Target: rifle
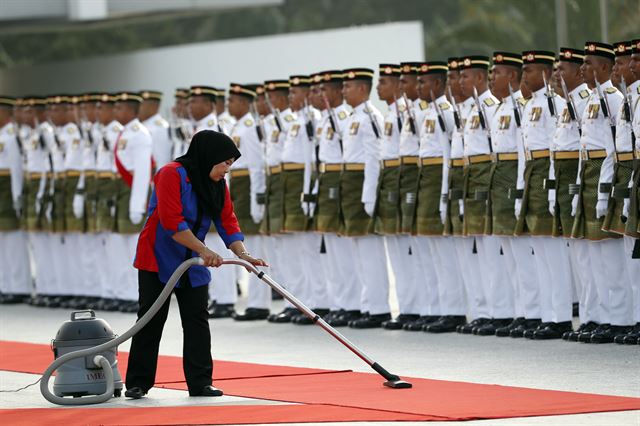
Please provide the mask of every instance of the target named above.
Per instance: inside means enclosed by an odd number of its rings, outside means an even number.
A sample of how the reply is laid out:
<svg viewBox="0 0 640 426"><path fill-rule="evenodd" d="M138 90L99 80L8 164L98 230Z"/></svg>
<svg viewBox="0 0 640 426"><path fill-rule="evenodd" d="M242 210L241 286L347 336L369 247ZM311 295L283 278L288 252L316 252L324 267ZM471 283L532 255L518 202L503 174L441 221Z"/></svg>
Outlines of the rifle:
<svg viewBox="0 0 640 426"><path fill-rule="evenodd" d="M369 105L369 101L365 101L365 107L364 109L368 116L372 126L373 131L377 139L381 138L380 137L380 133L377 122L376 121L374 116L372 115L371 110Z"/></svg>
<svg viewBox="0 0 640 426"><path fill-rule="evenodd" d="M442 131L446 134L447 134L446 122L445 122L443 114L438 104L437 105L436 99L432 90L431 89L430 96L431 94L431 99L435 107L438 118L439 125Z"/></svg>
<svg viewBox="0 0 640 426"><path fill-rule="evenodd" d="M403 124L402 121L401 116L398 105L398 100L394 93L394 103L396 111L397 119L398 131L400 132L402 129Z"/></svg>
<svg viewBox="0 0 640 426"><path fill-rule="evenodd" d="M624 100L623 103L624 118L629 124L631 137L632 147L632 156L635 164L637 159L636 152L636 136L633 127L632 120L634 116L633 106L632 102L627 86L626 82L623 76L621 76L621 87L623 91Z"/></svg>
<svg viewBox="0 0 640 426"><path fill-rule="evenodd" d="M521 128L521 119L522 113L521 113L519 105L516 99L510 83L508 84L509 94L509 95L513 105L513 109L514 117L516 124L518 128Z"/></svg>
<svg viewBox="0 0 640 426"><path fill-rule="evenodd" d="M313 123L313 119L307 99L305 97L304 102L304 110L306 118L305 127L307 135L309 140L312 141L315 139L315 132Z"/></svg>
<svg viewBox="0 0 640 426"><path fill-rule="evenodd" d="M327 97L323 92L322 96L327 110L329 115L329 121L334 134L337 134L340 146L341 152L343 151L342 136L341 132L339 127L337 118L335 114L335 110L331 107Z"/></svg>
<svg viewBox="0 0 640 426"><path fill-rule="evenodd" d="M451 88L449 85L448 89L450 101L452 103L454 111L454 121L457 129L461 134L463 130L462 128L461 113L459 106L456 102L451 90Z"/></svg>
<svg viewBox="0 0 640 426"><path fill-rule="evenodd" d="M543 69L542 74L543 80L546 92L547 101L549 109L551 116L557 120L557 109L555 103L555 95L551 87L546 80L546 76Z"/></svg>
<svg viewBox="0 0 640 426"><path fill-rule="evenodd" d="M604 118L608 119L611 131L613 142L614 151L617 152L616 139L616 125L613 117L611 116L609 106L608 99L603 95L601 86L594 72L594 78L596 86L597 93Z"/></svg>
<svg viewBox="0 0 640 426"><path fill-rule="evenodd" d="M282 123L280 117L280 111L273 106L269 98L268 94L266 94L265 97L268 107L271 113L274 117L275 122L279 132L283 132L283 128Z"/></svg>
<svg viewBox="0 0 640 426"><path fill-rule="evenodd" d="M256 123L256 131L258 138L260 142L263 142L265 133L263 126L263 123L261 117L257 113L255 105L255 101L250 102L250 112L253 118Z"/></svg>
<svg viewBox="0 0 640 426"><path fill-rule="evenodd" d="M18 125L16 121L12 120L14 128L15 128L15 134L17 146L20 154L22 156L24 152L24 145L20 135L20 128Z"/></svg>
<svg viewBox="0 0 640 426"><path fill-rule="evenodd" d="M582 134L581 123L579 118L577 115L577 111L574 103L573 98L569 92L564 79L561 75L561 84L564 96L567 102L567 107L571 118L577 126L580 135Z"/></svg>
<svg viewBox="0 0 640 426"><path fill-rule="evenodd" d="M412 133L417 136L419 137L419 131L417 126L416 121L415 115L412 108L412 104L408 98L405 92L404 93L403 91L402 96L405 102L408 114L410 127Z"/></svg>
<svg viewBox="0 0 640 426"><path fill-rule="evenodd" d="M476 106L478 110L478 114L481 126L487 133L487 137L489 148L490 153L493 154L493 149L492 145L491 134L488 122L487 123L486 112L483 105L480 103L478 94L477 90L474 85L473 91L473 95Z"/></svg>

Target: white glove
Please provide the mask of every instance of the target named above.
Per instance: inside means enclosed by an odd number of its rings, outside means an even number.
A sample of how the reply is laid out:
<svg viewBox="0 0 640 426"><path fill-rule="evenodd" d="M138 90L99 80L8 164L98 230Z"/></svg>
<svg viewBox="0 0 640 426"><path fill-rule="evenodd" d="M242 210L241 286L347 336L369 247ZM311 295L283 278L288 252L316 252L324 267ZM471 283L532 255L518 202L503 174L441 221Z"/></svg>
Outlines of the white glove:
<svg viewBox="0 0 640 426"><path fill-rule="evenodd" d="M447 203L442 201L440 201L439 208L441 223L444 224L446 220L447 212Z"/></svg>
<svg viewBox="0 0 640 426"><path fill-rule="evenodd" d="M301 208L305 216L309 216L309 214L308 203L303 201L302 203L301 201Z"/></svg>
<svg viewBox="0 0 640 426"><path fill-rule="evenodd" d="M302 203L305 204L305 207L303 207L303 211L305 211L305 215L311 218L314 216L315 209L315 205L317 205L313 202L309 202L311 203Z"/></svg>
<svg viewBox="0 0 640 426"><path fill-rule="evenodd" d="M135 225L140 224L144 216L144 213L140 212L129 212L129 220Z"/></svg>
<svg viewBox="0 0 640 426"><path fill-rule="evenodd" d="M18 218L22 216L22 199L19 197L18 199L13 201L13 207Z"/></svg>
<svg viewBox="0 0 640 426"><path fill-rule="evenodd" d="M598 200L596 206L596 218L600 218L606 215L608 207L608 200L606 199L601 199L603 200Z"/></svg>
<svg viewBox="0 0 640 426"><path fill-rule="evenodd" d="M625 198L623 203L623 207L622 214L623 216L628 218L629 216L630 203L630 199L629 198Z"/></svg>
<svg viewBox="0 0 640 426"><path fill-rule="evenodd" d="M84 211L84 196L79 194L75 194L73 198L73 206L72 204L74 217L77 219L81 219L83 217Z"/></svg>
<svg viewBox="0 0 640 426"><path fill-rule="evenodd" d="M551 216L555 216L555 200L549 200L549 211L551 215Z"/></svg>
<svg viewBox="0 0 640 426"><path fill-rule="evenodd" d="M252 202L251 210L250 214L254 223L258 224L261 222L264 215L265 207L264 205L258 205L256 204L254 208L253 203Z"/></svg>
<svg viewBox="0 0 640 426"><path fill-rule="evenodd" d="M375 204L374 202L367 202L362 204L364 204L364 209L368 216L373 217L374 214Z"/></svg>
<svg viewBox="0 0 640 426"><path fill-rule="evenodd" d="M35 215L38 216L41 210L42 206L42 197L38 197L37 199L36 197L35 206L34 204Z"/></svg>
<svg viewBox="0 0 640 426"><path fill-rule="evenodd" d="M460 216L464 216L464 203L462 199L460 199L459 201L458 199L459 209L459 214Z"/></svg>
<svg viewBox="0 0 640 426"><path fill-rule="evenodd" d="M514 208L514 212L516 219L519 219L521 213L522 207L522 199L516 199L515 201Z"/></svg>
<svg viewBox="0 0 640 426"><path fill-rule="evenodd" d="M571 205L572 207L571 215L572 217L576 215L577 211L578 203L578 194L577 194L573 197Z"/></svg>

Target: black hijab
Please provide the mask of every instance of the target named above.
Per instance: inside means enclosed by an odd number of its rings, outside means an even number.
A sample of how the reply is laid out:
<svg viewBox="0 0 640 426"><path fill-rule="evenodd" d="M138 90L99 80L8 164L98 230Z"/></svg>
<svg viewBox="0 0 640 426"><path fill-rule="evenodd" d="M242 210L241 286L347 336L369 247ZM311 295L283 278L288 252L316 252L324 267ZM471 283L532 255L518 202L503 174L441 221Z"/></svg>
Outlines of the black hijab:
<svg viewBox="0 0 640 426"><path fill-rule="evenodd" d="M176 159L185 168L190 181L197 196L199 204L215 219L219 218L224 205L226 186L225 179L215 182L210 179L209 174L213 166L233 158L238 159L241 154L232 140L226 134L210 130L204 130L194 134L186 154Z"/></svg>

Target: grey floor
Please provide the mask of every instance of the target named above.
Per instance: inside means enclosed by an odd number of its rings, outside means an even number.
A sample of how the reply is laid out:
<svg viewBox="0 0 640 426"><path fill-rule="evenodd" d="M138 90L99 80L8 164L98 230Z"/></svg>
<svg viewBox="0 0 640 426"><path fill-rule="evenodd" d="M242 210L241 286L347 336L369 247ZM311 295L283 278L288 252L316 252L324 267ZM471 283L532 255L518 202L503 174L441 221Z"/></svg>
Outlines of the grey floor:
<svg viewBox="0 0 640 426"><path fill-rule="evenodd" d="M354 330L341 329L346 336L378 362L396 374L417 377L627 396L640 397L640 346L575 344L558 341L534 341L460 335L456 334L434 335L418 332L371 330ZM369 371L367 366L318 327L272 324L264 322L240 323L227 319L211 321L214 359L294 366ZM49 344L61 323L69 318L69 310L35 308L24 305L3 305L0 309L0 339ZM464 422L464 424L493 425L640 425L640 411ZM262 403L266 401L224 396L214 401L190 398L180 391L154 389L147 399L133 403L124 399L114 400L102 406L174 406L198 404L241 404ZM165 329L160 351L166 355L181 355L182 337L177 307L174 299ZM34 386L18 393L0 393L0 408L51 406L40 395L38 387ZM121 334L135 322L135 314L99 312L98 316L107 320L117 334ZM38 376L0 371L0 389L13 389L37 380ZM128 341L119 348L125 351L130 347ZM280 308L282 303L276 303L274 309ZM450 426L459 422L445 422Z"/></svg>

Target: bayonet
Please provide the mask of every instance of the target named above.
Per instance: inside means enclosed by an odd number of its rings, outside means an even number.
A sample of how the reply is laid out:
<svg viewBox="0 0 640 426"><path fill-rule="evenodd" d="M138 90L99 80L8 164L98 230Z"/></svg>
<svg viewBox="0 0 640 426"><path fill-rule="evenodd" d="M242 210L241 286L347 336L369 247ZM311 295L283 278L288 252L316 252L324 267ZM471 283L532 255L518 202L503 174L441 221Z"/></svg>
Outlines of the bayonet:
<svg viewBox="0 0 640 426"><path fill-rule="evenodd" d="M394 92L394 104L396 112L397 118L398 131L400 132L402 129L402 125L403 125L401 117L401 115L398 104L398 99Z"/></svg>
<svg viewBox="0 0 640 426"><path fill-rule="evenodd" d="M616 127L614 119L611 115L608 100L603 93L602 88L594 72L594 78L596 86L596 89L603 115L609 122L610 127L613 141L614 151L618 152L617 151L616 142Z"/></svg>
<svg viewBox="0 0 640 426"><path fill-rule="evenodd" d="M439 125L443 133L444 132L447 136L448 134L443 114L439 106L436 101L436 99L432 90L430 92L431 99L435 108L438 118Z"/></svg>
<svg viewBox="0 0 640 426"><path fill-rule="evenodd" d="M452 93L451 87L449 85L448 87L448 91L451 104L452 103L454 111L454 120L456 127L461 134L463 130L461 118L462 118L460 109Z"/></svg>
<svg viewBox="0 0 640 426"><path fill-rule="evenodd" d="M490 153L493 153L493 150L490 130L487 121L486 111L481 104L479 98L477 90L474 85L473 91L473 95L476 107L478 111L478 115L481 126L487 133L487 137L489 148Z"/></svg>
<svg viewBox="0 0 640 426"><path fill-rule="evenodd" d="M372 126L373 131L376 137L378 140L381 136L377 122L371 111L370 103L369 101L365 101L365 111L369 118Z"/></svg>
<svg viewBox="0 0 640 426"><path fill-rule="evenodd" d="M561 75L561 85L563 92L565 98L567 102L567 107L571 118L577 126L580 135L582 134L581 123L580 119L577 114L577 110L572 96L569 92L565 80Z"/></svg>
<svg viewBox="0 0 640 426"><path fill-rule="evenodd" d="M256 110L255 104L255 100L250 103L250 112L253 118L256 123L256 133L260 142L263 142L265 133L263 127L262 119L260 117Z"/></svg>
<svg viewBox="0 0 640 426"><path fill-rule="evenodd" d="M419 133L415 116L412 108L412 104L408 98L405 92L404 93L403 91L402 96L405 102L408 114L410 127L411 131L414 135L420 136Z"/></svg>
<svg viewBox="0 0 640 426"><path fill-rule="evenodd" d="M279 132L283 132L283 128L282 123L280 117L280 111L276 108L273 106L267 93L266 95L265 93L265 99L267 103L269 109L271 113L274 117L275 122Z"/></svg>
<svg viewBox="0 0 640 426"><path fill-rule="evenodd" d="M623 92L624 102L623 106L624 116L625 120L628 122L630 131L632 146L632 157L635 163L637 159L636 152L636 136L633 127L632 121L634 116L633 105L632 101L624 76L621 76L621 88Z"/></svg>
<svg viewBox="0 0 640 426"><path fill-rule="evenodd" d="M521 128L521 121L522 113L520 109L520 106L516 98L514 93L510 81L508 85L509 94L511 101L513 105L513 109L514 117L517 127Z"/></svg>
<svg viewBox="0 0 640 426"><path fill-rule="evenodd" d="M555 95L550 85L548 84L544 70L543 69L542 75L546 93L547 101L549 109L551 116L557 120L557 109L555 103Z"/></svg>

